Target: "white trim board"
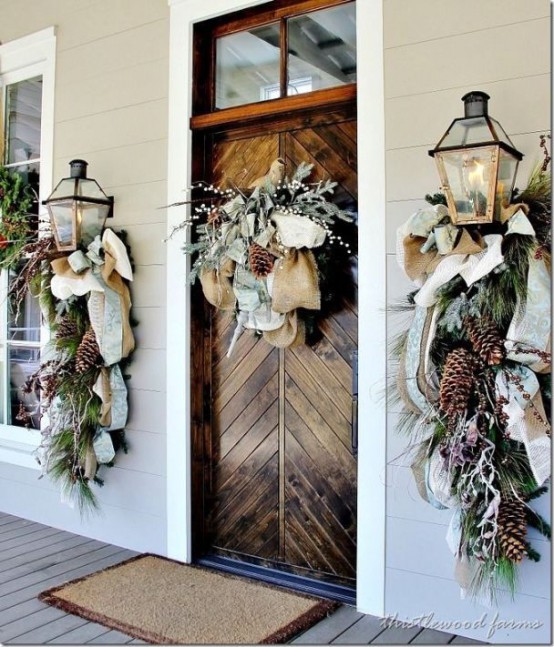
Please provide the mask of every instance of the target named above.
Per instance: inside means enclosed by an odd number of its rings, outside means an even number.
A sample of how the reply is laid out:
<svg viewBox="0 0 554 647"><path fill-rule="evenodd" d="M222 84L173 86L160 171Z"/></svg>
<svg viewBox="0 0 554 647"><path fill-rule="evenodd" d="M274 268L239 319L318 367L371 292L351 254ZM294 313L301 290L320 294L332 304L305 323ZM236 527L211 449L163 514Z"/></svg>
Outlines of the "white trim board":
<svg viewBox="0 0 554 647"><path fill-rule="evenodd" d="M380 396L386 380L385 185L383 42L383 0L357 3L358 47L358 109L363 118L358 123L359 168L359 274L361 278L359 288L359 403L358 536L357 601L359 611L384 616L386 417L385 403ZM167 556L186 562L191 562L191 510L190 395L185 387L192 378L190 364L190 297L186 282L187 261L182 251L185 234L181 232L168 241L167 272L167 338L170 351L167 358ZM183 190L191 181L191 135L187 125L191 114L192 93L192 28L194 23L224 13L259 4L264 0L247 0L240 2L229 0L169 0L170 10L169 148L168 159L168 205L183 199ZM185 217L185 207L168 209L168 234ZM372 25L369 39L367 25Z"/></svg>

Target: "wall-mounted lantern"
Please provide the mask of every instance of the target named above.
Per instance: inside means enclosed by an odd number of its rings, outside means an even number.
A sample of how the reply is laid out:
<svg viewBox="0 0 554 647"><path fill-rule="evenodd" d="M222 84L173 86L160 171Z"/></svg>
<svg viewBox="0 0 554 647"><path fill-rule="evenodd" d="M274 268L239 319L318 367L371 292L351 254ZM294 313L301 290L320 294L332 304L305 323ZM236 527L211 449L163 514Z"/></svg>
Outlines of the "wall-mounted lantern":
<svg viewBox="0 0 554 647"><path fill-rule="evenodd" d="M519 162L523 156L515 147L498 121L488 116L488 105L489 95L480 91L472 91L463 96L465 116L454 120L435 148L428 153L435 158L444 193L446 197L450 216L454 224L462 225L466 224L489 223L499 216L501 208L507 206L510 201Z"/></svg>
<svg viewBox="0 0 554 647"><path fill-rule="evenodd" d="M87 246L101 233L106 220L113 208L113 197L108 197L95 180L87 177L87 161L76 159L70 162L70 176L62 179L48 198L42 203L47 206L58 251L75 251L79 244Z"/></svg>

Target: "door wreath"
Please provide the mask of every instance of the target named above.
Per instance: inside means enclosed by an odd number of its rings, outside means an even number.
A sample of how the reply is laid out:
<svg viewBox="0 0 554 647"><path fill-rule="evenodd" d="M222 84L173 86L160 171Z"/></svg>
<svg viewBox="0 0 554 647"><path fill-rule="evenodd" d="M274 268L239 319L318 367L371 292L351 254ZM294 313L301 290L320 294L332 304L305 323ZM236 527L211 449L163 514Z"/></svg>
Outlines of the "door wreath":
<svg viewBox="0 0 554 647"><path fill-rule="evenodd" d="M244 329L256 331L271 345L281 348L302 344L306 341L306 323L312 313L319 311L325 298L321 293L325 271L330 271L329 257L337 247L346 255L354 253L353 245L333 230L338 221L352 223L355 216L329 200L338 183L329 180L311 184L306 182L314 166L301 162L291 179L285 176L285 161L280 157L272 162L267 174L257 179L246 189L235 187L226 189L200 182L191 189L202 192L201 198L175 204L194 204L192 214L175 229L191 228L194 232L194 242L186 243L184 252L194 257L189 277L192 284L199 279L205 299L219 310L236 312L236 328L227 353L228 358Z"/></svg>

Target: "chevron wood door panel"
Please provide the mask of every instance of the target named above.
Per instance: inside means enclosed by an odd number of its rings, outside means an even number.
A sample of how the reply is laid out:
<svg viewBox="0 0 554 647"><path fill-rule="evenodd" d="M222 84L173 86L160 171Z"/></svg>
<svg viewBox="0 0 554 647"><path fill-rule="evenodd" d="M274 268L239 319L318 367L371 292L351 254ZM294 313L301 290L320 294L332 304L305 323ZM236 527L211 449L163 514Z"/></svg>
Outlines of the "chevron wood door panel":
<svg viewBox="0 0 554 647"><path fill-rule="evenodd" d="M210 312L205 330L210 342L203 345L208 386L203 397L209 396L209 422L204 433L203 482L203 549L304 574L352 582L355 577L356 521L356 460L352 452L352 358L357 346L356 269L354 261L335 273L335 282L340 286L333 308L317 325L317 333L309 345L283 350L274 349L254 333L246 330L240 337L230 358L225 357L235 328L233 313ZM268 131L255 136L224 134L210 142L211 181L245 187L266 171L273 158L285 157L289 173L303 160L315 164L311 182L331 178L339 182L334 199L343 206L356 210L356 121L343 121L291 130Z"/></svg>

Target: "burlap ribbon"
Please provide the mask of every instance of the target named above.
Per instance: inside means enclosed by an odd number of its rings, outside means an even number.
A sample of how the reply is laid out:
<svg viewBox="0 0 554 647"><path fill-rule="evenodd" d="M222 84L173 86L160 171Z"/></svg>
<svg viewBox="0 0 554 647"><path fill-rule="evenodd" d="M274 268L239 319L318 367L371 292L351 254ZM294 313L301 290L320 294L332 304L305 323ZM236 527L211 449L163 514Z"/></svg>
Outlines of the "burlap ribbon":
<svg viewBox="0 0 554 647"><path fill-rule="evenodd" d="M293 346L297 346L305 343L305 326L303 321L299 318L296 310L286 314L284 324L279 328L275 330L266 330L263 334L265 340L272 345L279 348L285 348Z"/></svg>
<svg viewBox="0 0 554 647"><path fill-rule="evenodd" d="M431 250L425 253L420 252L427 239L421 237L409 236L403 239L404 256L404 266L403 268L407 275L412 281L421 283L426 277L434 272L438 266L445 258L456 255L470 255L482 252L484 245L482 240L474 241L467 230L463 229L461 233L460 237L457 243L449 253L445 254L441 254L436 250Z"/></svg>
<svg viewBox="0 0 554 647"><path fill-rule="evenodd" d="M223 310L232 310L235 306L236 300L231 279L235 271L235 262L227 257L219 269L204 270L200 275L200 280L203 292L206 299L211 305Z"/></svg>
<svg viewBox="0 0 554 647"><path fill-rule="evenodd" d="M300 308L319 310L321 306L321 297L319 288L317 264L313 253L308 250L299 250L293 249L283 258L278 260L275 264L272 291L272 309L279 313L288 313Z"/></svg>

